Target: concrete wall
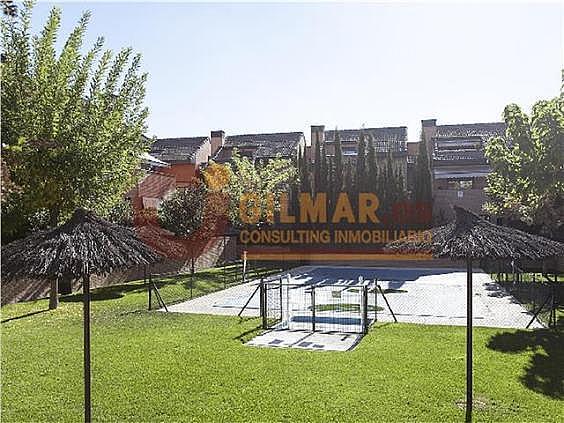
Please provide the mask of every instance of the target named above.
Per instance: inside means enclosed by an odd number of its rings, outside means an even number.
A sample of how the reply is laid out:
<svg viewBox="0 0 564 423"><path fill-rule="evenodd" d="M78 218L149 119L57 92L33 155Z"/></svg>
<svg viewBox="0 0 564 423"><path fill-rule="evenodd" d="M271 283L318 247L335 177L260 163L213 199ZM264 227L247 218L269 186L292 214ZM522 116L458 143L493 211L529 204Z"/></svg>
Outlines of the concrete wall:
<svg viewBox="0 0 564 423"><path fill-rule="evenodd" d="M210 140L206 140L201 146L198 150L195 155L195 163L197 168L199 168L202 164L206 164L208 162L212 155L212 148Z"/></svg>

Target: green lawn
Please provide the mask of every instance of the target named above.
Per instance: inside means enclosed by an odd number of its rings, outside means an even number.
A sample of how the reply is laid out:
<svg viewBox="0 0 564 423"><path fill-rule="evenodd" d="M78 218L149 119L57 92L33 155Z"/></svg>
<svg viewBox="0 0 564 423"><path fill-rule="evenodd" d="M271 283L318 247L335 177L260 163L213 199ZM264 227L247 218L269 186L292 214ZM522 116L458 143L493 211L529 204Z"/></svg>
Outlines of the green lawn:
<svg viewBox="0 0 564 423"><path fill-rule="evenodd" d="M237 318L199 315L180 315L146 311L146 293L140 283L133 283L101 290L94 295L92 333L93 377L93 419L100 421L397 421L462 421L464 412L455 405L464 395L464 350L465 328L459 327L382 324L375 326L354 351L345 353L251 348L242 344L258 330L259 318L241 321ZM80 421L82 417L82 323L80 296L69 296L57 311L46 311L47 300L2 307L2 420L6 422L37 421ZM564 361L562 332L475 329L475 393L486 407L475 412L475 421L562 421L564 405L563 378Z"/></svg>

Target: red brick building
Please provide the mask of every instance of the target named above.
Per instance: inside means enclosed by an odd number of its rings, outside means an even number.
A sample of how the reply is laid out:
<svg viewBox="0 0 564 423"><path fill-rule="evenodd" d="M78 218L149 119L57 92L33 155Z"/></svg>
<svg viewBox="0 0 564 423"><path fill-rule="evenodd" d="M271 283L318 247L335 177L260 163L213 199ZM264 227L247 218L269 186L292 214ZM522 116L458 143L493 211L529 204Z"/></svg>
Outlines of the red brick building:
<svg viewBox="0 0 564 423"><path fill-rule="evenodd" d="M187 186L193 178L198 176L201 167L207 163L213 154L210 137L204 136L200 137L166 138L157 139L151 148L151 155L171 166L162 169L163 173L175 178L176 187L180 187Z"/></svg>

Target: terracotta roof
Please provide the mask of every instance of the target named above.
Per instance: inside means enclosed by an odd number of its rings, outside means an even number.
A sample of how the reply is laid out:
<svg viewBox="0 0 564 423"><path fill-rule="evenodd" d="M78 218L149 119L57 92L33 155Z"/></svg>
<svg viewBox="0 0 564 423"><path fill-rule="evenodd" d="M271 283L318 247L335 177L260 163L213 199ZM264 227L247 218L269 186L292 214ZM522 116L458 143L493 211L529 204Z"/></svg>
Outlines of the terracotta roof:
<svg viewBox="0 0 564 423"><path fill-rule="evenodd" d="M158 159L168 163L177 162L191 162L195 159L195 154L204 143L209 140L209 137L203 136L205 137L193 137L171 138L167 138L157 139L153 144L151 148L151 154Z"/></svg>
<svg viewBox="0 0 564 423"><path fill-rule="evenodd" d="M448 138L471 137L479 137L486 141L493 136L501 136L505 134L506 125L502 122L492 122L488 123L457 124L447 125L437 125L437 132L435 138Z"/></svg>
<svg viewBox="0 0 564 423"><path fill-rule="evenodd" d="M342 144L351 143L358 143L362 130L368 136L373 138L376 151L381 153L386 152L391 149L394 152L402 152L407 151L407 127L403 126L398 127L367 128L361 129L349 129L337 130ZM325 143L333 143L335 139L335 130L327 130L325 133Z"/></svg>
<svg viewBox="0 0 564 423"><path fill-rule="evenodd" d="M303 132L288 132L286 133L250 134L227 136L224 145L218 152L213 159L218 162L225 162L230 160L235 147L244 155L250 156L253 160L276 157L278 155L285 158L293 156L297 153L297 149L304 136ZM246 149L250 150L249 154L244 153Z"/></svg>
<svg viewBox="0 0 564 423"><path fill-rule="evenodd" d="M487 160L483 151L483 146L492 136L504 136L506 127L505 123L501 122L491 122L489 123L478 123L464 124L442 125L437 126L437 130L436 134L433 138L434 143L433 162L437 165L446 165L467 163L480 164L487 164Z"/></svg>

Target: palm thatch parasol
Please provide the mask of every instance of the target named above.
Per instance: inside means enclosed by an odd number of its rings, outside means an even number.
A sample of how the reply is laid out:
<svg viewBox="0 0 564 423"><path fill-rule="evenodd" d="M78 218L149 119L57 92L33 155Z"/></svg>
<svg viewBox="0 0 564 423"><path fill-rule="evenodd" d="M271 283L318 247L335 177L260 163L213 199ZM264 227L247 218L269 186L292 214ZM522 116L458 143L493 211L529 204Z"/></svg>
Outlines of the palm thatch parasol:
<svg viewBox="0 0 564 423"><path fill-rule="evenodd" d="M426 232L426 236L401 239L388 244L387 248L398 253L431 253L435 257L449 257L453 259L464 259L467 264L467 364L466 411L466 420L471 421L472 405L472 261L476 259L514 259L527 258L537 260L564 254L564 244L511 228L497 225L489 222L473 213L460 207L454 206L455 220L443 226L431 229Z"/></svg>
<svg viewBox="0 0 564 423"><path fill-rule="evenodd" d="M91 422L90 381L90 274L103 275L136 265L145 265L157 261L160 257L140 240L133 230L106 221L83 209L77 209L68 222L57 228L47 231L41 231L2 247L2 278L9 279L30 276L35 278L55 280L61 277L83 278L84 343L85 415L85 421Z"/></svg>

